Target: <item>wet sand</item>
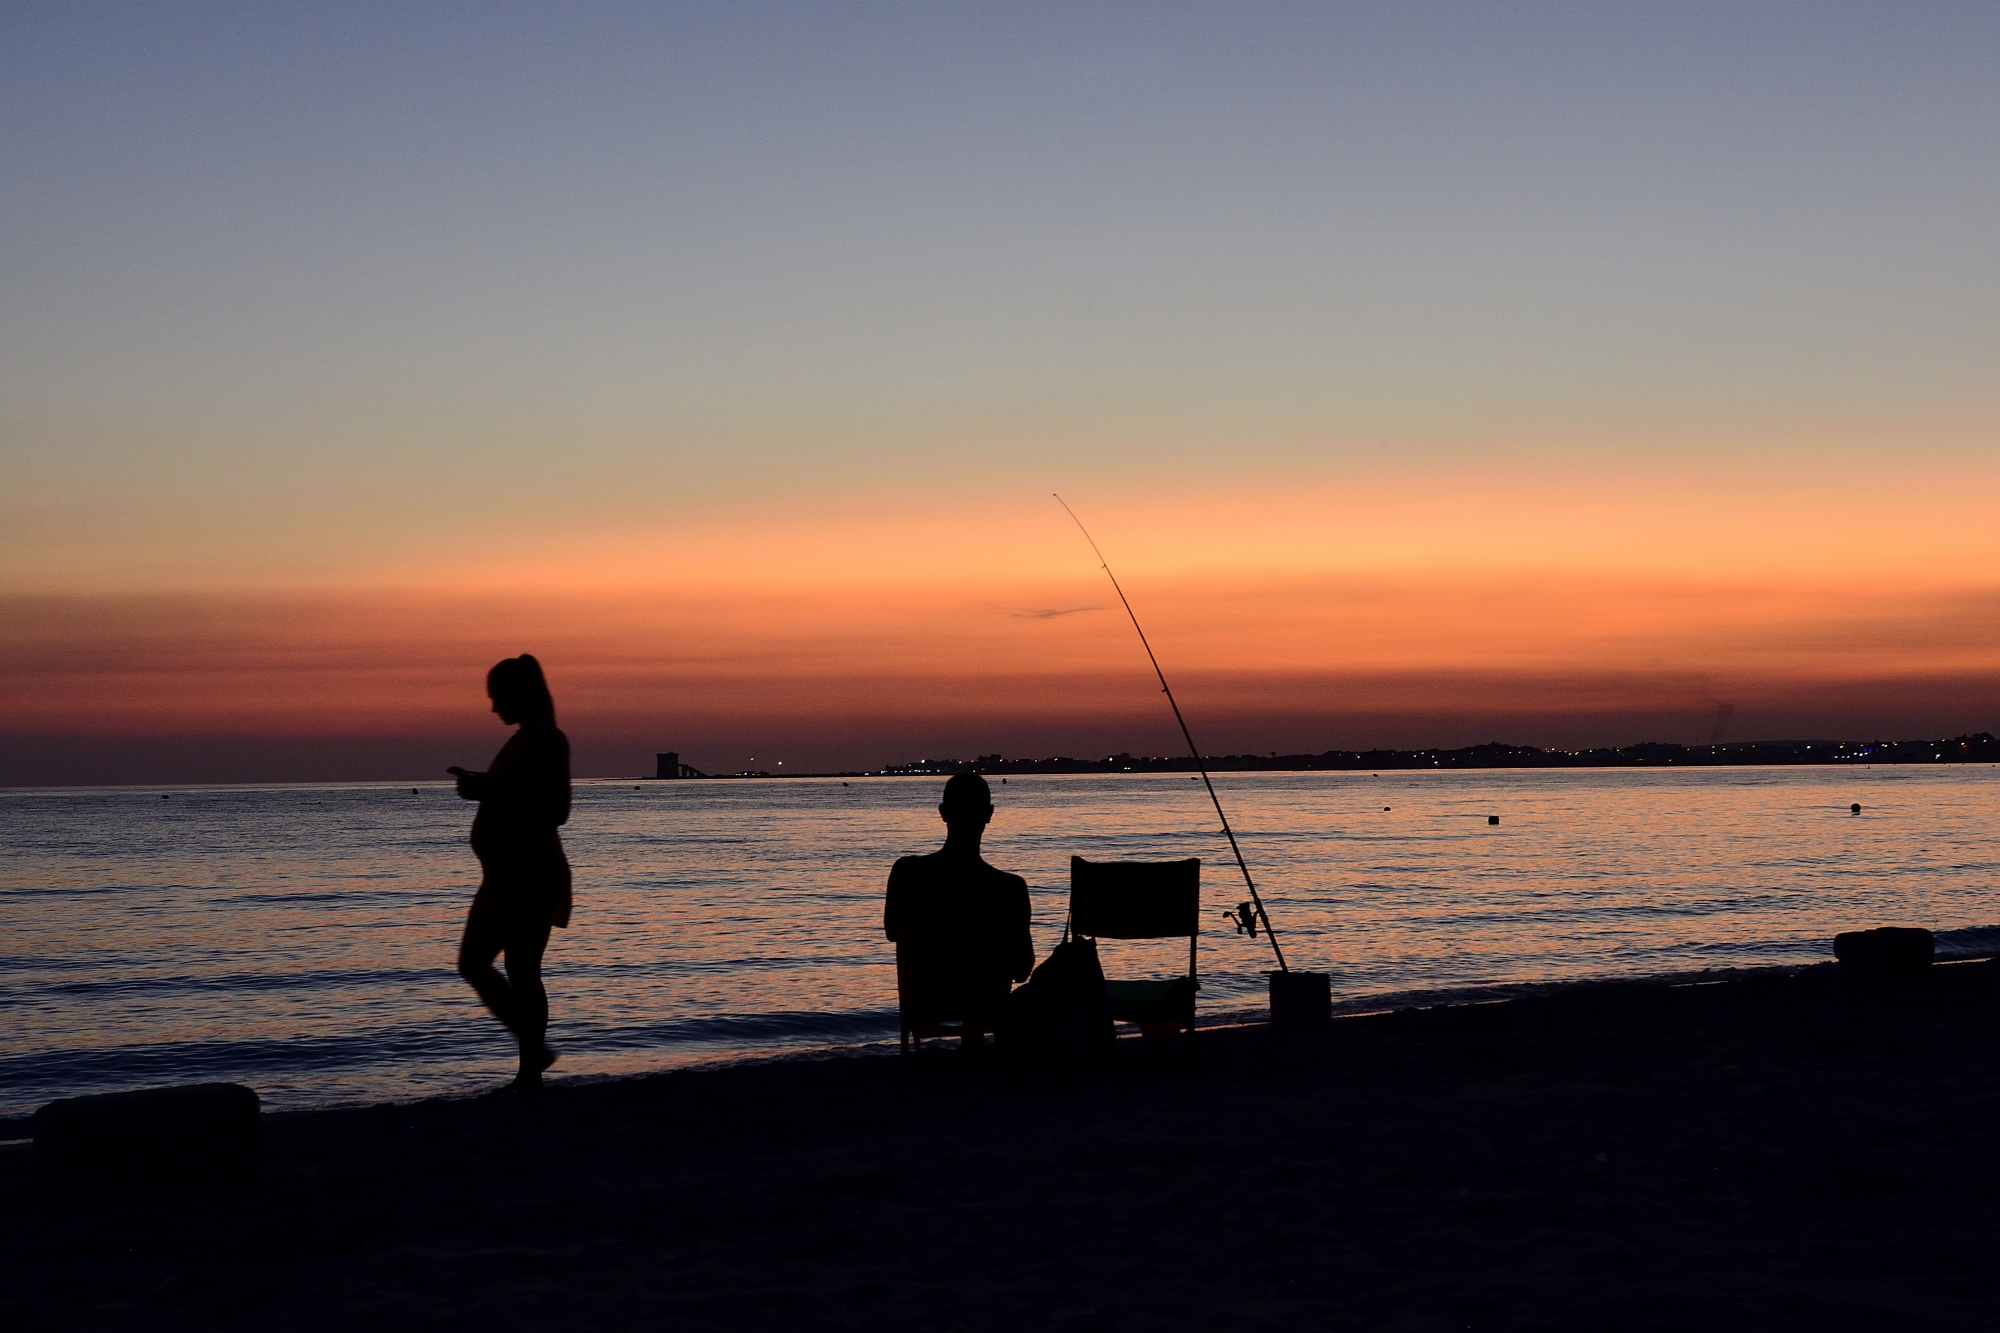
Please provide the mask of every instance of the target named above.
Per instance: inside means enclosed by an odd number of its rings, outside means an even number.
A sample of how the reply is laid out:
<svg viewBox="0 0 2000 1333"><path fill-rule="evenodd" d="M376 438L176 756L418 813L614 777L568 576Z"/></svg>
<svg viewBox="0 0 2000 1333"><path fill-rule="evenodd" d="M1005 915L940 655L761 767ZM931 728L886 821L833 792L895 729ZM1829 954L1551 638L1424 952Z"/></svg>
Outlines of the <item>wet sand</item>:
<svg viewBox="0 0 2000 1333"><path fill-rule="evenodd" d="M0 1154L0 1322L11 1328L442 1328L1385 1329L1985 1329L2000 1320L1992 1263L2000 1235L2000 963L1941 966L1922 980L1860 984L1829 966L1694 987L1616 985L1500 1004L1341 1019L1323 1036L1280 1038L1259 1027L1204 1032L1196 1056L1133 1051L1110 1073L1076 1081L1016 1080L958 1055L790 1060L549 1089L542 1096L266 1116L263 1183L245 1194L177 1192L90 1199L37 1190L24 1154Z"/></svg>

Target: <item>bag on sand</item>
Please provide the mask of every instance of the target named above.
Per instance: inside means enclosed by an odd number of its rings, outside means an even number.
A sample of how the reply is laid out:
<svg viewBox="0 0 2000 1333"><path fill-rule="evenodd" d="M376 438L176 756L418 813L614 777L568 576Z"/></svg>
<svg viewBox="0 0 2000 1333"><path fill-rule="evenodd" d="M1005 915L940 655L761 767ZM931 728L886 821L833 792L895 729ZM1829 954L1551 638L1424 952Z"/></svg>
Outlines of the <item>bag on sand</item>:
<svg viewBox="0 0 2000 1333"><path fill-rule="evenodd" d="M1116 1039L1105 990L1105 983L1094 940L1082 937L1065 938L1033 972L1029 980L1010 994L996 1034L1000 1055L1019 1067L1076 1071L1095 1068L1107 1061Z"/></svg>

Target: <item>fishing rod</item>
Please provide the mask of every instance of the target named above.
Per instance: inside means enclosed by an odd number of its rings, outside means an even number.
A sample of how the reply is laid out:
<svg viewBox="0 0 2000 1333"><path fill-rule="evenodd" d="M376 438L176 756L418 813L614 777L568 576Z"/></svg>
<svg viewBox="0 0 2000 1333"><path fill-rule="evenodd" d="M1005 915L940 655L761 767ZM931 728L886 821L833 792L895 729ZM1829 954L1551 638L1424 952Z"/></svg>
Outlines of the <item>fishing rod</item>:
<svg viewBox="0 0 2000 1333"><path fill-rule="evenodd" d="M1289 972L1284 956L1226 814L1213 785L1208 771L1154 653L1130 604L1102 552L1072 509L1056 493L1055 497L1084 536L1111 582L1138 635L1158 678L1220 820L1225 834L1250 894L1257 916L1262 922L1266 936L1274 951L1281 972Z"/></svg>

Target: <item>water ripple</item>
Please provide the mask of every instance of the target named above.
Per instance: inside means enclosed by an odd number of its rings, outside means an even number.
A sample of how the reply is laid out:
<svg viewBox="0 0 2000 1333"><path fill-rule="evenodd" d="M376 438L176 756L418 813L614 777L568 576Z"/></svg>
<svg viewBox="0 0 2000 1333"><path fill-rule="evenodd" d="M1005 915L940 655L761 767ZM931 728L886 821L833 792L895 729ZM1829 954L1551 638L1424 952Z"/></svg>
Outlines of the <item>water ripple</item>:
<svg viewBox="0 0 2000 1333"><path fill-rule="evenodd" d="M1293 966L1329 971L1342 1010L1388 1007L1420 996L1488 997L1609 979L1824 961L1836 931L1891 923L1931 926L1946 957L2000 953L2000 835L1993 768L1230 775L1220 785ZM206 1077L239 1078L280 1106L413 1096L485 1086L511 1068L511 1046L452 972L456 940L476 873L464 843L471 810L440 785L355 784L161 789L35 789L0 792L0 995L11 1029L0 1071L0 1115L16 1115L55 1095ZM937 844L936 783L921 780L580 783L568 840L578 875L575 928L554 935L547 967L563 1073L600 1074L793 1046L881 1041L894 1034L894 959L880 936L881 889L893 857ZM999 787L988 857L1030 882L1038 950L1050 948L1063 926L1069 856L1204 859L1203 1012L1211 1019L1260 1011L1269 947L1229 933L1220 913L1246 895L1201 790L1179 775L1019 777ZM1186 958L1171 942L1105 942L1102 951L1112 976L1170 975Z"/></svg>

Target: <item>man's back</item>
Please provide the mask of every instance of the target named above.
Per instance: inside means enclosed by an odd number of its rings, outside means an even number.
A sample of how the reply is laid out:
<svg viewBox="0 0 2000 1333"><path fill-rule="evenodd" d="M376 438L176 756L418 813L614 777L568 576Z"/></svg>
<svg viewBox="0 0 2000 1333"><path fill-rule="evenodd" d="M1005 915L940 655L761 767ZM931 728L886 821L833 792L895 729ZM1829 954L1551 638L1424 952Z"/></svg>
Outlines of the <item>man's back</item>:
<svg viewBox="0 0 2000 1333"><path fill-rule="evenodd" d="M1026 980L1034 965L1027 887L1023 878L997 870L978 857L947 851L898 859L889 878L884 923L888 939L898 942L905 969L915 968L926 989L940 999L987 1001L995 995L1004 997L1010 981Z"/></svg>

